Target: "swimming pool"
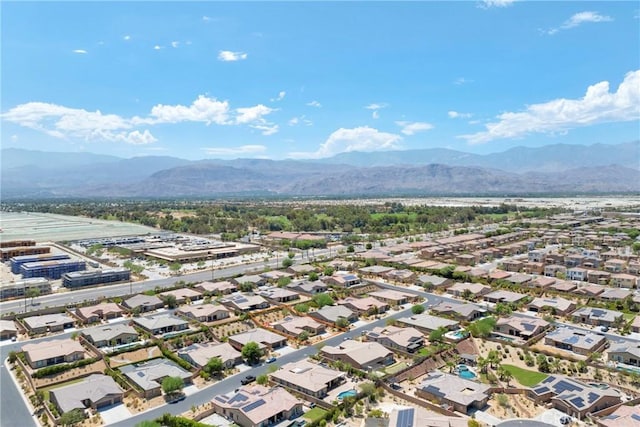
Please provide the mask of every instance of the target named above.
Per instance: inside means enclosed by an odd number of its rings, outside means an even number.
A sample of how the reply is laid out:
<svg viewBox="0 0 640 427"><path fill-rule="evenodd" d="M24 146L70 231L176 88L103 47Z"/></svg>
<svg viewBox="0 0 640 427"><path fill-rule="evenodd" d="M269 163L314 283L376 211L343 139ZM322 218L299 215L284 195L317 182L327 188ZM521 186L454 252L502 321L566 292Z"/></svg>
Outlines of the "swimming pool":
<svg viewBox="0 0 640 427"><path fill-rule="evenodd" d="M357 394L356 390L352 389L353 390L348 390L341 392L337 395L338 400L342 400L347 397L353 397L357 395Z"/></svg>
<svg viewBox="0 0 640 427"><path fill-rule="evenodd" d="M463 364L459 364L456 368L456 372L458 373L458 376L464 379L474 379L476 378L476 374L470 370L467 366Z"/></svg>

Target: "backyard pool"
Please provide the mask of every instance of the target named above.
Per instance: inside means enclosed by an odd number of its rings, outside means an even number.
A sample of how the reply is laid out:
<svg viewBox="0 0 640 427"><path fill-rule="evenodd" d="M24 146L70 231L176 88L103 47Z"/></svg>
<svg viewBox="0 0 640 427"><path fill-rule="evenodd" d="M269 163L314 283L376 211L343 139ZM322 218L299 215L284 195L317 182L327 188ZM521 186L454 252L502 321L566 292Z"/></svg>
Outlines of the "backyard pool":
<svg viewBox="0 0 640 427"><path fill-rule="evenodd" d="M352 389L353 390L348 390L341 392L337 395L338 400L342 400L347 397L353 397L357 395L357 394L356 390Z"/></svg>
<svg viewBox="0 0 640 427"><path fill-rule="evenodd" d="M468 379L471 380L476 378L476 374L470 370L469 369L466 365L462 364L461 364L456 367L456 370L458 374L458 376L464 379Z"/></svg>

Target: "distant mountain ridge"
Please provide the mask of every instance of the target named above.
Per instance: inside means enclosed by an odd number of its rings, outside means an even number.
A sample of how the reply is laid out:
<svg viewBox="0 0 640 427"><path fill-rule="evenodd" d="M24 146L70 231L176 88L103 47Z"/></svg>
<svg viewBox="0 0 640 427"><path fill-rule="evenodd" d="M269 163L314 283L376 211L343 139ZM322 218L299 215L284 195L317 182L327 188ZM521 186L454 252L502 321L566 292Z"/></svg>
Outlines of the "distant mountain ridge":
<svg viewBox="0 0 640 427"><path fill-rule="evenodd" d="M165 156L149 156L126 159L89 153L50 153L17 149L2 149L2 197L7 198L90 197L211 197L235 195L284 195L301 196L422 194L426 195L591 193L640 192L640 141L613 145L597 144L590 146L559 144L538 148L516 147L500 153L478 155L440 148L421 150L343 153L328 159L312 160L269 160L261 159L203 160L193 161Z"/></svg>

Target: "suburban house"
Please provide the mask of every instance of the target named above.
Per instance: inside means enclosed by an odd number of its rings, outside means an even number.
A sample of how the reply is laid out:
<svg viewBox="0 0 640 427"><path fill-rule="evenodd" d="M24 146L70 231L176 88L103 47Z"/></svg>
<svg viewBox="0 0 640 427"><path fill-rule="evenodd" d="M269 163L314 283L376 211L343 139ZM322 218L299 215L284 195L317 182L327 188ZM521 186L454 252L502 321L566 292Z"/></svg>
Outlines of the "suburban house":
<svg viewBox="0 0 640 427"><path fill-rule="evenodd" d="M348 297L336 302L337 305L344 306L360 315L367 315L380 314L385 312L389 309L389 305L371 296L362 298Z"/></svg>
<svg viewBox="0 0 640 427"><path fill-rule="evenodd" d="M351 273L343 272L337 272L331 276L325 277L322 279L327 285L343 288L349 288L355 286L361 285L361 279L356 275Z"/></svg>
<svg viewBox="0 0 640 427"><path fill-rule="evenodd" d="M576 289L574 288L576 294L585 296L590 297L594 297L599 295L603 293L605 289L605 287L601 285L595 284L588 284Z"/></svg>
<svg viewBox="0 0 640 427"><path fill-rule="evenodd" d="M116 324L101 325L81 330L81 334L91 343L96 347L115 346L132 343L138 340L138 332L131 326L120 323L114 323Z"/></svg>
<svg viewBox="0 0 640 427"><path fill-rule="evenodd" d="M225 295L230 294L237 291L237 285L229 281L225 281L213 282L206 281L196 285L195 289L199 290L205 294L220 295Z"/></svg>
<svg viewBox="0 0 640 427"><path fill-rule="evenodd" d="M529 283L527 287L541 289L546 289L552 285L557 281L554 277L549 277L541 276L537 278L536 278Z"/></svg>
<svg viewBox="0 0 640 427"><path fill-rule="evenodd" d="M633 294L633 292L631 289L619 288L607 288L597 297L600 299L606 301L621 301Z"/></svg>
<svg viewBox="0 0 640 427"><path fill-rule="evenodd" d="M320 351L320 355L325 358L332 361L340 361L349 364L358 369L369 371L375 370L389 365L394 362L393 353L382 345L375 342L362 342L351 340L347 340L340 343L336 346L323 346Z"/></svg>
<svg viewBox="0 0 640 427"><path fill-rule="evenodd" d="M220 358L225 368L230 369L238 364L242 363L242 357L240 352L234 348L228 343L195 343L182 348L177 351L178 356L198 368L204 367L211 358Z"/></svg>
<svg viewBox="0 0 640 427"><path fill-rule="evenodd" d="M640 315L637 315L634 319L631 325L631 331L636 333L640 333Z"/></svg>
<svg viewBox="0 0 640 427"><path fill-rule="evenodd" d="M74 362L85 358L85 349L78 341L68 338L63 339L42 341L34 344L25 344L22 348L27 362L33 369L37 369L58 364Z"/></svg>
<svg viewBox="0 0 640 427"><path fill-rule="evenodd" d="M604 265L604 269L609 272L614 273L621 273L625 271L626 263L625 261L620 259L613 258L605 261Z"/></svg>
<svg viewBox="0 0 640 427"><path fill-rule="evenodd" d="M551 375L532 389L528 390L526 396L538 404L544 404L550 401L555 408L573 417L580 419L584 418L587 414L599 411L617 404L621 402L620 396L618 392L611 388L604 389L588 385L568 377L557 375Z"/></svg>
<svg viewBox="0 0 640 427"><path fill-rule="evenodd" d="M566 278L569 280L582 281L586 281L587 279L587 274L588 270L578 267L573 267L575 268L571 268L567 269L566 274Z"/></svg>
<svg viewBox="0 0 640 427"><path fill-rule="evenodd" d="M277 384L295 391L320 399L324 398L328 392L344 382L346 373L325 367L319 364L313 363L307 360L302 360L283 365L280 369L270 374L271 380Z"/></svg>
<svg viewBox="0 0 640 427"><path fill-rule="evenodd" d="M283 303L292 301L300 299L300 295L296 292L289 289L277 287L259 291L259 294L264 297L269 301L275 303Z"/></svg>
<svg viewBox="0 0 640 427"><path fill-rule="evenodd" d="M483 299L487 302L494 303L501 303L514 304L519 302L527 297L527 295L519 293L503 290L497 290L484 295Z"/></svg>
<svg viewBox="0 0 640 427"><path fill-rule="evenodd" d="M382 278L384 274L389 272L393 270L393 267L389 267L380 265L375 265L371 266L368 266L358 269L359 273L364 276L374 277L378 277Z"/></svg>
<svg viewBox="0 0 640 427"><path fill-rule="evenodd" d="M638 283L639 278L637 276L625 273L619 273L611 275L611 282L612 286L622 288L630 288L628 289L636 288Z"/></svg>
<svg viewBox="0 0 640 427"><path fill-rule="evenodd" d="M161 300L165 300L169 297L174 297L177 304L183 304L190 301L194 301L199 300L203 298L203 294L197 290L185 287L186 288L181 288L162 292L157 294L157 295Z"/></svg>
<svg viewBox="0 0 640 427"><path fill-rule="evenodd" d="M59 413L63 414L76 409L83 411L88 408L96 410L116 404L121 403L124 395L124 392L111 376L99 374L93 374L76 383L61 387L49 390L49 399L57 408Z"/></svg>
<svg viewBox="0 0 640 427"><path fill-rule="evenodd" d="M489 392L490 386L474 381L467 380L451 374L435 371L427 374L415 391L416 396L429 401L434 401L443 404L460 413L467 414L473 409L481 409L485 407L489 398Z"/></svg>
<svg viewBox="0 0 640 427"><path fill-rule="evenodd" d="M23 318L22 321L30 333L41 334L48 332L61 332L65 329L74 327L75 320L65 313L56 313L52 314L34 316Z"/></svg>
<svg viewBox="0 0 640 427"><path fill-rule="evenodd" d="M295 264L297 265L292 265L288 267L286 271L291 274L297 277L302 276L304 276L308 274L316 271L316 269L313 265L307 264Z"/></svg>
<svg viewBox="0 0 640 427"><path fill-rule="evenodd" d="M215 396L211 401L214 411L239 425L243 427L261 427L273 425L288 420L296 418L303 414L303 402L289 393L282 387L269 388L258 385L240 387L236 392Z"/></svg>
<svg viewBox="0 0 640 427"><path fill-rule="evenodd" d="M606 337L593 333L566 327L560 327L550 332L545 337L545 344L558 348L574 352L586 356L602 348L606 342Z"/></svg>
<svg viewBox="0 0 640 427"><path fill-rule="evenodd" d="M255 310L268 308L270 305L264 297L257 295L233 294L219 300L219 302L226 307L234 311L245 312Z"/></svg>
<svg viewBox="0 0 640 427"><path fill-rule="evenodd" d="M164 303L161 299L154 295L150 295L138 294L124 301L123 305L129 309L135 311L144 312L153 311L164 307Z"/></svg>
<svg viewBox="0 0 640 427"><path fill-rule="evenodd" d="M395 282L404 283L414 283L416 279L416 275L413 271L405 269L393 269L385 273L383 273L383 277L388 280Z"/></svg>
<svg viewBox="0 0 640 427"><path fill-rule="evenodd" d="M630 406L622 405L616 409L613 413L602 417L596 421L598 427L636 427L640 421L640 406Z"/></svg>
<svg viewBox="0 0 640 427"><path fill-rule="evenodd" d="M423 313L422 314L399 318L396 324L407 327L413 327L422 332L428 334L431 332L440 328L444 328L448 330L453 330L458 328L460 322Z"/></svg>
<svg viewBox="0 0 640 427"><path fill-rule="evenodd" d="M550 298L538 297L532 300L527 306L527 310L534 312L543 312L547 311L551 314L565 316L572 312L576 308L576 304L572 301L559 297Z"/></svg>
<svg viewBox="0 0 640 427"><path fill-rule="evenodd" d="M440 303L432 307L431 310L434 314L442 315L462 320L471 321L479 318L485 315L486 311L487 310L475 304L469 303L462 303L442 301Z"/></svg>
<svg viewBox="0 0 640 427"><path fill-rule="evenodd" d="M14 322L10 320L0 320L0 340L11 339L14 337L17 337L17 328Z"/></svg>
<svg viewBox="0 0 640 427"><path fill-rule="evenodd" d="M179 366L174 362L170 360L162 358L158 358L144 362L133 364L125 365L118 368L130 381L143 391L144 398L149 398L162 395L161 383L163 379L167 377L180 377L186 385L192 382L192 374Z"/></svg>
<svg viewBox="0 0 640 427"><path fill-rule="evenodd" d="M407 353L413 353L424 345L424 335L416 329L411 327L403 328L392 326L387 326L383 327L375 327L372 331L368 331L365 335L366 340L369 341L377 342L388 348L400 350Z"/></svg>
<svg viewBox="0 0 640 427"><path fill-rule="evenodd" d="M249 284L253 287L263 286L267 283L267 279L258 275L245 275L239 277L230 279L230 282L239 286L245 284Z"/></svg>
<svg viewBox="0 0 640 427"><path fill-rule="evenodd" d="M544 268L544 276L551 277L556 277L559 275L565 275L566 278L566 275L567 269L565 266L557 264L547 264Z"/></svg>
<svg viewBox="0 0 640 427"><path fill-rule="evenodd" d="M584 307L573 312L571 316L574 321L586 324L609 327L621 319L623 319L623 313L611 310L589 307Z"/></svg>
<svg viewBox="0 0 640 427"><path fill-rule="evenodd" d="M168 333L180 332L189 329L189 325L188 322L179 317L169 313L162 313L164 314L150 315L151 316L133 318L133 321L136 325L152 335L162 335Z"/></svg>
<svg viewBox="0 0 640 427"><path fill-rule="evenodd" d="M370 292L369 295L370 296L390 305L390 306L394 306L403 305L417 300L419 296L412 294L403 292L390 289L384 289L379 291Z"/></svg>
<svg viewBox="0 0 640 427"><path fill-rule="evenodd" d="M183 306L176 310L176 315L183 316L202 322L212 322L230 317L230 313L228 309L221 305L209 304L199 304L195 305L189 305Z"/></svg>
<svg viewBox="0 0 640 427"><path fill-rule="evenodd" d="M468 296L470 297L477 298L491 292L491 287L479 283L461 282L455 283L447 289L447 293L451 294L457 297L464 297Z"/></svg>
<svg viewBox="0 0 640 427"><path fill-rule="evenodd" d="M313 295L321 293L326 292L329 287L320 280L315 281L305 281L295 282L288 284L286 288L305 295Z"/></svg>
<svg viewBox="0 0 640 427"><path fill-rule="evenodd" d="M440 289L445 288L451 284L452 280L447 278L431 275L419 275L416 280L416 284L421 286L425 286Z"/></svg>
<svg viewBox="0 0 640 427"><path fill-rule="evenodd" d="M315 311L307 313L310 316L321 321L329 323L336 324L337 321L342 318L346 319L350 323L355 322L358 318L357 314L344 306L337 305L335 306L325 306Z"/></svg>
<svg viewBox="0 0 640 427"><path fill-rule="evenodd" d="M554 290L559 292L563 292L567 293L575 291L579 287L575 283L565 280L556 280L556 282L552 285L551 285L549 289Z"/></svg>
<svg viewBox="0 0 640 427"><path fill-rule="evenodd" d="M124 311L117 303L102 303L97 305L77 308L75 313L77 317L81 319L84 324L100 322L98 321L113 319L118 317L122 317Z"/></svg>
<svg viewBox="0 0 640 427"><path fill-rule="evenodd" d="M640 367L640 343L633 341L624 341L622 342L612 343L608 351L608 360L629 365Z"/></svg>
<svg viewBox="0 0 640 427"><path fill-rule="evenodd" d="M605 271L597 270L589 270L587 274L587 282L591 283L603 285L607 285L611 279L611 273Z"/></svg>
<svg viewBox="0 0 640 427"><path fill-rule="evenodd" d="M313 336L324 333L326 329L324 325L306 316L298 317L289 316L277 322L272 323L271 327L286 334L299 338L302 333L306 332L309 336Z"/></svg>
<svg viewBox="0 0 640 427"><path fill-rule="evenodd" d="M266 349L273 350L285 346L287 342L287 338L280 335L260 328L256 328L239 334L233 335L228 337L228 343L232 345L236 350L241 351L243 346L250 342L254 342L258 344L261 349Z"/></svg>
<svg viewBox="0 0 640 427"><path fill-rule="evenodd" d="M525 341L541 333L549 327L549 323L543 319L517 316L513 315L505 318L501 318L497 321L495 331L501 334L522 338Z"/></svg>

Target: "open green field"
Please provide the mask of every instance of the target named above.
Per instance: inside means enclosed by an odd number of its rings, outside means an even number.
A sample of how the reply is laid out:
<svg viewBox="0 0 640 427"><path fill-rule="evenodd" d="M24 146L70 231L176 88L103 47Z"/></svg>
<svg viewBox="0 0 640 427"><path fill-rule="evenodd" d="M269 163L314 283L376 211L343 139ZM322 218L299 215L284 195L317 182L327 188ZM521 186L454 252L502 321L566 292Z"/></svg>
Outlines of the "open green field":
<svg viewBox="0 0 640 427"><path fill-rule="evenodd" d="M530 387L534 386L548 377L548 375L540 372L528 370L513 365L503 364L501 366L512 374L515 380L519 382L520 384L525 386Z"/></svg>

